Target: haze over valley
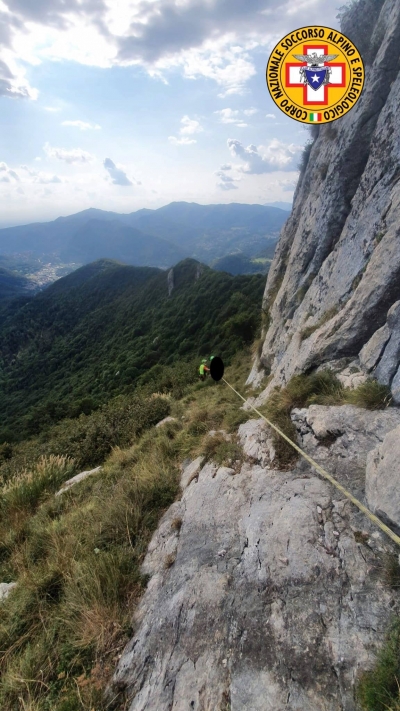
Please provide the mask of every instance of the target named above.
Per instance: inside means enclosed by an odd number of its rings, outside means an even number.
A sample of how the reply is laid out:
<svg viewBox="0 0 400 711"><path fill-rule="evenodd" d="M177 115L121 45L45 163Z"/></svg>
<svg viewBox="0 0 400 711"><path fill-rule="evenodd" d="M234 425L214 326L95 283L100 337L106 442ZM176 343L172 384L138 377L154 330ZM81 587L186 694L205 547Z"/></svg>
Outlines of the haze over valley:
<svg viewBox="0 0 400 711"><path fill-rule="evenodd" d="M137 266L170 267L186 257L191 257L216 268L233 273L265 273L272 258L280 230L288 216L288 211L272 206L231 204L219 205L202 205L181 202L170 204L156 210L142 209L132 213L122 214L96 209L91 209L49 222L5 228L0 231L0 299L29 291L35 291L74 269L97 259L106 258Z"/></svg>

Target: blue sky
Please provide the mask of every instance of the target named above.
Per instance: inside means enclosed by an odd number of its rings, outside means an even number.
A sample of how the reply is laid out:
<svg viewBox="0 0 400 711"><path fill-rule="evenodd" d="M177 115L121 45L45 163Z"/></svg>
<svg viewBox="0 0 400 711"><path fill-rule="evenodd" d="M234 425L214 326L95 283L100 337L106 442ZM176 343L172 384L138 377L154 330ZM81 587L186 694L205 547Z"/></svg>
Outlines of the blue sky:
<svg viewBox="0 0 400 711"><path fill-rule="evenodd" d="M177 199L204 203L232 202L259 203L291 200L298 175L297 163L308 133L301 125L283 115L271 102L265 82L265 68L271 49L284 34L300 26L317 23L337 28L337 3L323 0L117 0L0 0L0 226L50 219L90 207L129 212L144 207L155 208Z"/></svg>

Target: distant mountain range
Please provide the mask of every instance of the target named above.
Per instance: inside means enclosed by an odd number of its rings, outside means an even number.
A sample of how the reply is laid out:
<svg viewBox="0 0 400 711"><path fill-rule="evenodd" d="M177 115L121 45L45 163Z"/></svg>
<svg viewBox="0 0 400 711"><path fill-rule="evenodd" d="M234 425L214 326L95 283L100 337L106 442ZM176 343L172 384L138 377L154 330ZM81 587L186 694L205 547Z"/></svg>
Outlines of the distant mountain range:
<svg viewBox="0 0 400 711"><path fill-rule="evenodd" d="M91 208L67 217L60 217L53 221L0 229L0 255L29 254L35 259L39 258L54 262L85 264L100 258L110 258L134 265L166 268L189 256L208 263L232 253L241 253L248 257L256 256L271 242L276 242L281 228L288 216L286 211L276 207L233 203L225 205L200 205L195 203L175 202L155 210L144 209L128 214L122 214Z"/></svg>
<svg viewBox="0 0 400 711"><path fill-rule="evenodd" d="M291 212L292 210L292 203L285 202L279 201L274 201L276 202L269 203L265 203L265 206L275 207L286 211Z"/></svg>

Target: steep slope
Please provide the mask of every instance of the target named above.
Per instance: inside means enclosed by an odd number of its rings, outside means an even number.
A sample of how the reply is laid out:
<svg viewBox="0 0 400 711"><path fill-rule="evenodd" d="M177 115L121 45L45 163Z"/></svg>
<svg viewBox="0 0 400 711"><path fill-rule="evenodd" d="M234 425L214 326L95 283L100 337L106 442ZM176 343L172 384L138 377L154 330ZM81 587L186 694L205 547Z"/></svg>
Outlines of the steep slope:
<svg viewBox="0 0 400 711"><path fill-rule="evenodd" d="M29 280L17 273L4 268L0 266L0 300L12 298L27 293L31 287L31 284Z"/></svg>
<svg viewBox="0 0 400 711"><path fill-rule="evenodd" d="M0 312L0 383L2 390L0 413L2 424L0 439L7 440L38 432L46 425L76 411L79 400L90 398L93 407L119 393L130 392L141 377L151 377L151 368L201 354L209 355L213 350L223 352L227 360L240 348L254 339L259 325L257 307L263 291L263 277L259 275L233 277L225 273L215 272L193 260L185 260L168 272L148 267L132 267L105 260L86 266L59 280L32 299L12 304Z"/></svg>
<svg viewBox="0 0 400 711"><path fill-rule="evenodd" d="M266 334L260 364L274 375L268 389L285 382L295 373L309 370L324 362L343 357L355 360L364 346L374 337L361 364L386 384L393 383L392 391L398 402L399 328L395 305L400 298L399 280L400 272L399 228L400 220L400 130L398 111L400 92L399 60L400 52L400 4L391 0L376 2L360 0L343 17L343 28L363 50L366 63L366 84L360 100L352 111L332 124L321 127L312 147L307 166L300 179L296 192L293 210L282 232L268 278L264 299L264 311L269 313L265 323ZM386 352L388 364L383 373L373 369ZM394 310L386 327L387 311L393 306Z"/></svg>

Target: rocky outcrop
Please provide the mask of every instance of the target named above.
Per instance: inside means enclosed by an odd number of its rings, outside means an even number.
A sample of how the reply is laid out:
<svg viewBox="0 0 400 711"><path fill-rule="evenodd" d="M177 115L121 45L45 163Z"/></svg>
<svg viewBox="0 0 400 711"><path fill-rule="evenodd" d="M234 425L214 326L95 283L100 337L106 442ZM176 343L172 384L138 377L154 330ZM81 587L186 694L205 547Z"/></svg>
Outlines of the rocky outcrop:
<svg viewBox="0 0 400 711"><path fill-rule="evenodd" d="M100 471L103 467L99 466L91 470L88 470L81 472L65 482L64 483L60 490L56 492L55 497L60 495L82 481Z"/></svg>
<svg viewBox="0 0 400 711"><path fill-rule="evenodd" d="M182 473L182 497L166 512L151 542L142 569L151 579L134 618L135 634L122 655L109 692L109 700L119 704L124 695L130 711L210 711L225 709L236 711L352 711L356 709L355 684L360 672L373 661L399 597L381 582L382 554L390 541L324 480L320 479L303 459L290 471L282 472L273 468L264 421L254 420L240 427L240 438L248 455L239 471L198 460L186 465ZM326 459L337 477L362 498L367 454L383 442L389 432L400 425L399 411L368 412L351 406L339 407L313 406L307 410L296 410L293 417L302 446L326 467Z"/></svg>
<svg viewBox="0 0 400 711"><path fill-rule="evenodd" d="M17 582L12 582L10 583L0 583L0 603L5 600L6 600L9 595L13 589L17 586Z"/></svg>
<svg viewBox="0 0 400 711"><path fill-rule="evenodd" d="M175 422L177 421L175 417L169 416L167 416L156 424L155 427L158 428L163 426L168 423Z"/></svg>
<svg viewBox="0 0 400 711"><path fill-rule="evenodd" d="M400 404L400 301L396 301L388 311L385 325L376 331L360 353L360 361L366 371L372 374L380 382L386 385L391 386L392 396L396 404Z"/></svg>
<svg viewBox="0 0 400 711"><path fill-rule="evenodd" d="M270 430L262 419L251 420L239 426L238 433L239 441L245 454L249 459L257 462L265 466L271 464L275 458L275 451Z"/></svg>
<svg viewBox="0 0 400 711"><path fill-rule="evenodd" d="M174 288L174 270L172 269L170 269L167 276L167 282L168 292L168 296L171 296L172 292Z"/></svg>
<svg viewBox="0 0 400 711"><path fill-rule="evenodd" d="M376 514L400 536L400 425L386 435L382 443L368 454L366 473L366 492L369 505Z"/></svg>
<svg viewBox="0 0 400 711"><path fill-rule="evenodd" d="M369 369L375 358L378 362L383 349L387 350L388 370L383 364L374 373L378 379L391 385L395 396L400 387L398 326L393 314L386 320L388 311L400 298L400 126L398 119L400 95L399 59L400 55L400 4L394 0L369 4L378 17L364 27L362 36L367 60L365 88L359 102L348 114L329 125L321 126L313 145L307 167L300 179L296 191L293 210L282 232L268 277L263 307L270 312L270 323L262 350L260 366L274 374L268 392L275 386L286 382L295 373L308 371L329 360L345 357L355 359L362 350ZM353 12L358 12L349 33L364 25L363 9L368 3L362 0ZM367 360L363 350L372 337Z"/></svg>

